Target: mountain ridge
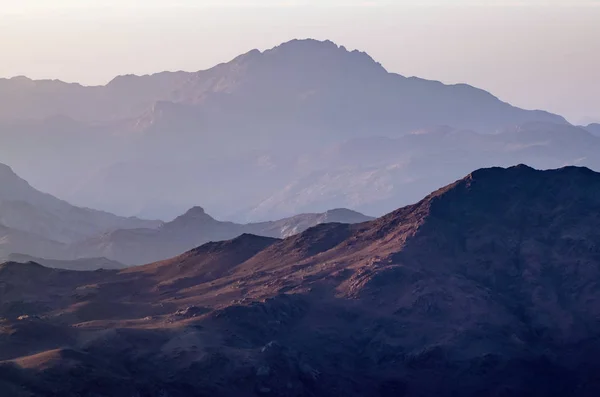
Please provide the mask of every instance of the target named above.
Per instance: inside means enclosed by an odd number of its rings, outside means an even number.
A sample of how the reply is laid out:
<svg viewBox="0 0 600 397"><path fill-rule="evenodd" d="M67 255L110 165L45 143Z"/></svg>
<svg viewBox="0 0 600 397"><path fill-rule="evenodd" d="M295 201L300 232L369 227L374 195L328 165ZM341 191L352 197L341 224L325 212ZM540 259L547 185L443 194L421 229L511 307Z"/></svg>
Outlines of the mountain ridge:
<svg viewBox="0 0 600 397"><path fill-rule="evenodd" d="M64 243L70 243L86 237L90 237L96 234L113 229L145 226L154 228L160 224L156 221L147 221L134 217L124 218L107 212L74 206L49 194L40 192L32 187L28 182L21 178L8 165L0 164L0 223L8 227L32 233L38 234L42 237Z"/></svg>
<svg viewBox="0 0 600 397"><path fill-rule="evenodd" d="M10 79L0 79L0 94L2 90L2 84L17 83L19 87L9 87L4 89L16 89L23 85L33 89L37 85L62 85L70 89L95 91L109 89L124 90L123 85L137 84L138 90L132 91L137 95L142 88L155 100L164 100L175 99L174 102L181 102L181 98L174 98L173 93L177 96L181 94L176 92L181 88L189 89L189 85L201 75L210 74L221 68L235 68L239 63L252 62L271 57L286 57L291 56L298 57L303 51L310 51L308 59L320 53L333 56L327 58L336 63L334 53L341 58L353 59L347 64L363 65L384 74L397 77L409 81L432 85L438 87L453 87L458 91L467 90L487 95L492 99L499 99L483 90L477 89L467 84L445 85L437 81L426 80L413 77L408 78L398 74L388 72L378 63L366 53L355 50L350 52L343 46L339 46L330 41L323 42L311 39L304 40L293 40L264 51L253 50L237 57L228 62L222 63L212 68L195 72L172 72L166 71L143 76L131 75L123 75L117 76L105 85L93 86L83 86L77 83L65 83L58 80L33 80L22 76ZM148 84L154 85L152 89L148 90L138 84L142 79ZM124 105L124 109L143 109L138 105L132 104ZM548 118L547 121L566 122L563 118ZM69 115L67 111L59 111L48 115ZM116 118L127 119L128 115L124 114ZM109 119L114 117L100 117L99 120ZM19 115L19 112L13 109L11 113ZM77 120L76 113L70 116ZM29 111L29 115L38 113ZM128 87L125 92L132 90ZM146 102L148 106L153 102ZM547 116L551 116L548 112Z"/></svg>
<svg viewBox="0 0 600 397"><path fill-rule="evenodd" d="M245 234L229 242L211 243L166 261L119 271L89 272L56 271L32 264L0 266L5 288L0 288L2 326L14 336L9 340L0 339L5 366L0 365L0 381L23 387L21 396L32 390L67 394L81 391L86 383L102 384L115 397L166 392L178 397L201 391L217 396L305 395L324 396L340 393L347 396L438 395L443 397L492 395L592 397L600 388L597 377L600 327L600 266L598 261L600 234L600 174L580 166L544 171L521 166L476 170L411 205L369 222L354 225L322 224L282 241ZM33 337L37 329L53 336L42 343ZM71 368L78 368L80 376L73 378Z"/></svg>
<svg viewBox="0 0 600 397"><path fill-rule="evenodd" d="M282 238L291 236L318 224L333 222L352 223L364 222L374 219L357 212L345 209L336 209L320 213L300 214L289 218L273 221L243 224L219 221L207 214L202 207L196 206L169 222L165 223L156 229L140 229L118 230L74 244L70 249L75 257L105 257L129 265L137 265L167 259L211 241L221 241L235 238L240 235L253 234L273 238Z"/></svg>
<svg viewBox="0 0 600 397"><path fill-rule="evenodd" d="M321 212L334 207L346 207L377 216L418 199L436 186L448 183L475 168L496 165L506 166L526 161L537 168L553 168L573 163L597 168L589 146L580 139L564 153L557 149L556 128L579 133L560 116L515 108L487 92L464 84L452 85L389 73L368 55L327 42L296 40L265 51L253 51L204 71L163 73L145 77L122 76L102 87L58 89L49 88L14 91L0 87L0 157L36 187L83 207L103 209L116 214L165 219L174 217L199 202L220 218L245 222L288 217L298 213ZM322 149L379 136L396 140L415 141L413 131L438 130L440 126L471 134L456 134L457 141L439 145L433 137L412 143L414 152L403 151L401 156L376 159L369 145L355 149L358 156L366 155L370 160L349 156L337 163L327 158ZM505 132L532 121L546 124L548 137L538 136L534 142L525 128L518 135Z"/></svg>

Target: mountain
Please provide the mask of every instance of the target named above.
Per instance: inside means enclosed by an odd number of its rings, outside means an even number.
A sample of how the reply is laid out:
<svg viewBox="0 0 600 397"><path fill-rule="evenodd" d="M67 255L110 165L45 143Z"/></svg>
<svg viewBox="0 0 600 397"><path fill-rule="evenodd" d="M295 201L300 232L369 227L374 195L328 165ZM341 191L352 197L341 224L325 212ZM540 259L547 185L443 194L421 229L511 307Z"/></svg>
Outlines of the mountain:
<svg viewBox="0 0 600 397"><path fill-rule="evenodd" d="M242 224L218 221L206 213L202 207L193 207L184 214L156 229L138 229L118 230L79 242L69 247L72 256L77 258L84 257L104 257L130 265L142 264L169 258L210 241L217 241L228 240L244 234L250 234L278 238L287 237L301 232L317 224L334 222L345 223L357 223L364 222L374 219L362 214L345 209L337 209L328 211L324 213L313 213L297 215L290 218L269 222Z"/></svg>
<svg viewBox="0 0 600 397"><path fill-rule="evenodd" d="M329 41L295 40L262 52L254 50L207 70L195 72L167 72L146 76L119 76L105 86L87 87L55 81L34 81L23 77L0 81L0 158L36 187L79 206L102 209L116 214L165 219L171 218L199 202L223 219L239 213L238 222L278 219L283 215L265 218L239 212L251 204L258 205L283 192L292 183L311 176L305 171L312 165L298 162L304 157L345 141L380 136L395 139L417 130L437 128L441 125L488 134L533 121L569 126L562 117L545 112L523 110L503 102L489 93L465 84L453 85L390 73L368 55L358 51L350 51ZM321 212L355 200L351 195L320 206L316 195L309 200L315 204L286 211L284 217L303 212ZM475 163L459 173L449 172L443 183L450 182L469 170L483 165ZM420 197L428 190L419 190Z"/></svg>
<svg viewBox="0 0 600 397"><path fill-rule="evenodd" d="M303 171L288 179L283 187L248 209L241 216L250 221L270 216L285 217L292 213L318 211L336 206L348 207L364 213L380 215L393 210L399 205L407 205L418 201L423 195L441 185L447 184L477 167L508 166L524 163L539 169L551 169L571 165L584 166L600 171L600 140L582 128L566 125L542 123L527 123L505 129L496 134L482 134L472 131L446 127L418 130L404 136L396 138L377 136L347 140L299 157L297 161Z"/></svg>
<svg viewBox="0 0 600 397"><path fill-rule="evenodd" d="M12 229L18 230L62 243L69 243L102 233L117 229L147 227L158 227L162 222L120 217L109 213L73 206L48 194L42 193L34 188L14 173L10 167L0 164L0 224Z"/></svg>
<svg viewBox="0 0 600 397"><path fill-rule="evenodd" d="M118 262L103 258L85 258L69 260L37 258L29 255L12 253L6 257L7 261L19 263L26 263L30 262L39 264L49 268L83 271L93 271L101 269L111 270L114 269L124 269L126 266Z"/></svg>
<svg viewBox="0 0 600 397"><path fill-rule="evenodd" d="M201 115L207 110L235 114L236 109L243 118L267 111L289 122L305 116L309 121L308 125L338 127L352 126L357 121L376 120L397 129L401 126L420 127L443 124L492 130L502 126L530 121L566 122L561 117L538 111L525 111L506 104L484 91L465 85L446 86L441 83L389 73L369 56L363 52L347 50L329 41L294 40L263 52L253 50L230 61L207 70L192 73L178 72L173 73L165 72L147 76L119 76L105 86L90 87L53 80L34 81L24 77L0 80L1 119L40 119L59 115L82 121L102 121L142 117L152 124L170 115L186 112L179 105L195 107L194 116ZM334 114L341 108L345 109L344 118Z"/></svg>
<svg viewBox="0 0 600 397"><path fill-rule="evenodd" d="M86 87L79 84L66 83L58 80L33 80L21 75L10 79L0 79L0 119L13 120L45 119L57 116L63 116L82 121L96 122L126 118L142 112L156 101L165 98L182 82L188 78L189 73L180 72L176 73L164 72L149 76L119 76L105 86Z"/></svg>
<svg viewBox="0 0 600 397"><path fill-rule="evenodd" d="M100 393L117 397L134 395L289 396L484 396L593 396L599 393L600 277L599 247L600 235L600 174L578 166L540 172L523 165L517 167L480 169L411 205L369 222L352 225L326 223L283 240L245 234L231 241L211 243L166 261L120 271L78 272L48 269L34 263L0 265L0 317L4 317L0 329L0 384L14 396L43 396Z"/></svg>
<svg viewBox="0 0 600 397"><path fill-rule="evenodd" d="M58 258L65 254L66 245L51 239L46 238L37 234L7 227L0 223L0 260L8 259L9 255L15 253L26 252L32 255L43 256L50 258Z"/></svg>
<svg viewBox="0 0 600 397"><path fill-rule="evenodd" d="M591 133L597 136L600 136L600 124L596 123L592 124L590 124L584 128Z"/></svg>

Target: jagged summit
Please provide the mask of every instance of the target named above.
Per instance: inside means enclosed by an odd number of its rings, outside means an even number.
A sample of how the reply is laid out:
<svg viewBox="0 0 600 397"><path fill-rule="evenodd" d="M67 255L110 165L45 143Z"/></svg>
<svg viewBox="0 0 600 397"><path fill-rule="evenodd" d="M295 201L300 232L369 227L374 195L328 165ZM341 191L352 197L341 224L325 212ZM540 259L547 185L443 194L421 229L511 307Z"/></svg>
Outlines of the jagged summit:
<svg viewBox="0 0 600 397"><path fill-rule="evenodd" d="M312 56L321 58L325 56L338 57L341 62L343 60L348 61L360 62L364 64L369 64L380 69L381 71L385 71L381 65L365 52L355 50L349 51L343 46L335 43L329 40L322 41L313 39L296 39L282 44L264 52L265 55L272 56L293 55L297 59L296 57L310 57Z"/></svg>

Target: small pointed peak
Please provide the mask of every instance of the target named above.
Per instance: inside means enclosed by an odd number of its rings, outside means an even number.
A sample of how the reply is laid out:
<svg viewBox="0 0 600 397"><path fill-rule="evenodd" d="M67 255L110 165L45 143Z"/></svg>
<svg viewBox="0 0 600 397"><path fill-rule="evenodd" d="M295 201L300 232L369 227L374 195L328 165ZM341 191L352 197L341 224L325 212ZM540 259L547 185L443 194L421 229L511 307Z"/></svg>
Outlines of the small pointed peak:
<svg viewBox="0 0 600 397"><path fill-rule="evenodd" d="M164 229L168 229L182 227L192 226L194 227L205 223L212 222L216 220L209 215L208 215L202 207L198 206L194 206L187 211L170 222L165 223L162 227Z"/></svg>
<svg viewBox="0 0 600 397"><path fill-rule="evenodd" d="M191 208L183 215L190 216L199 216L206 215L206 213L203 207L197 206L195 206Z"/></svg>

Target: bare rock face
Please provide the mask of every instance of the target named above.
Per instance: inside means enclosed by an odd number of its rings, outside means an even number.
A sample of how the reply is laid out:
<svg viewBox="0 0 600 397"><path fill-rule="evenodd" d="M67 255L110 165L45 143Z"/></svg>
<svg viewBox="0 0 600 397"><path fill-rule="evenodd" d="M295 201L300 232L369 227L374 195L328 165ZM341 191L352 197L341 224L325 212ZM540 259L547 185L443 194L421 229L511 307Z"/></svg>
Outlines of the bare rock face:
<svg viewBox="0 0 600 397"><path fill-rule="evenodd" d="M584 168L569 167L551 171L539 171L523 166L479 170L409 206L369 222L351 225L324 224L283 240L245 234L228 242L211 243L169 260L119 271L75 272L11 263L0 265L0 384L14 396L98 395L303 396L596 396L600 390L600 359L600 175Z"/></svg>

